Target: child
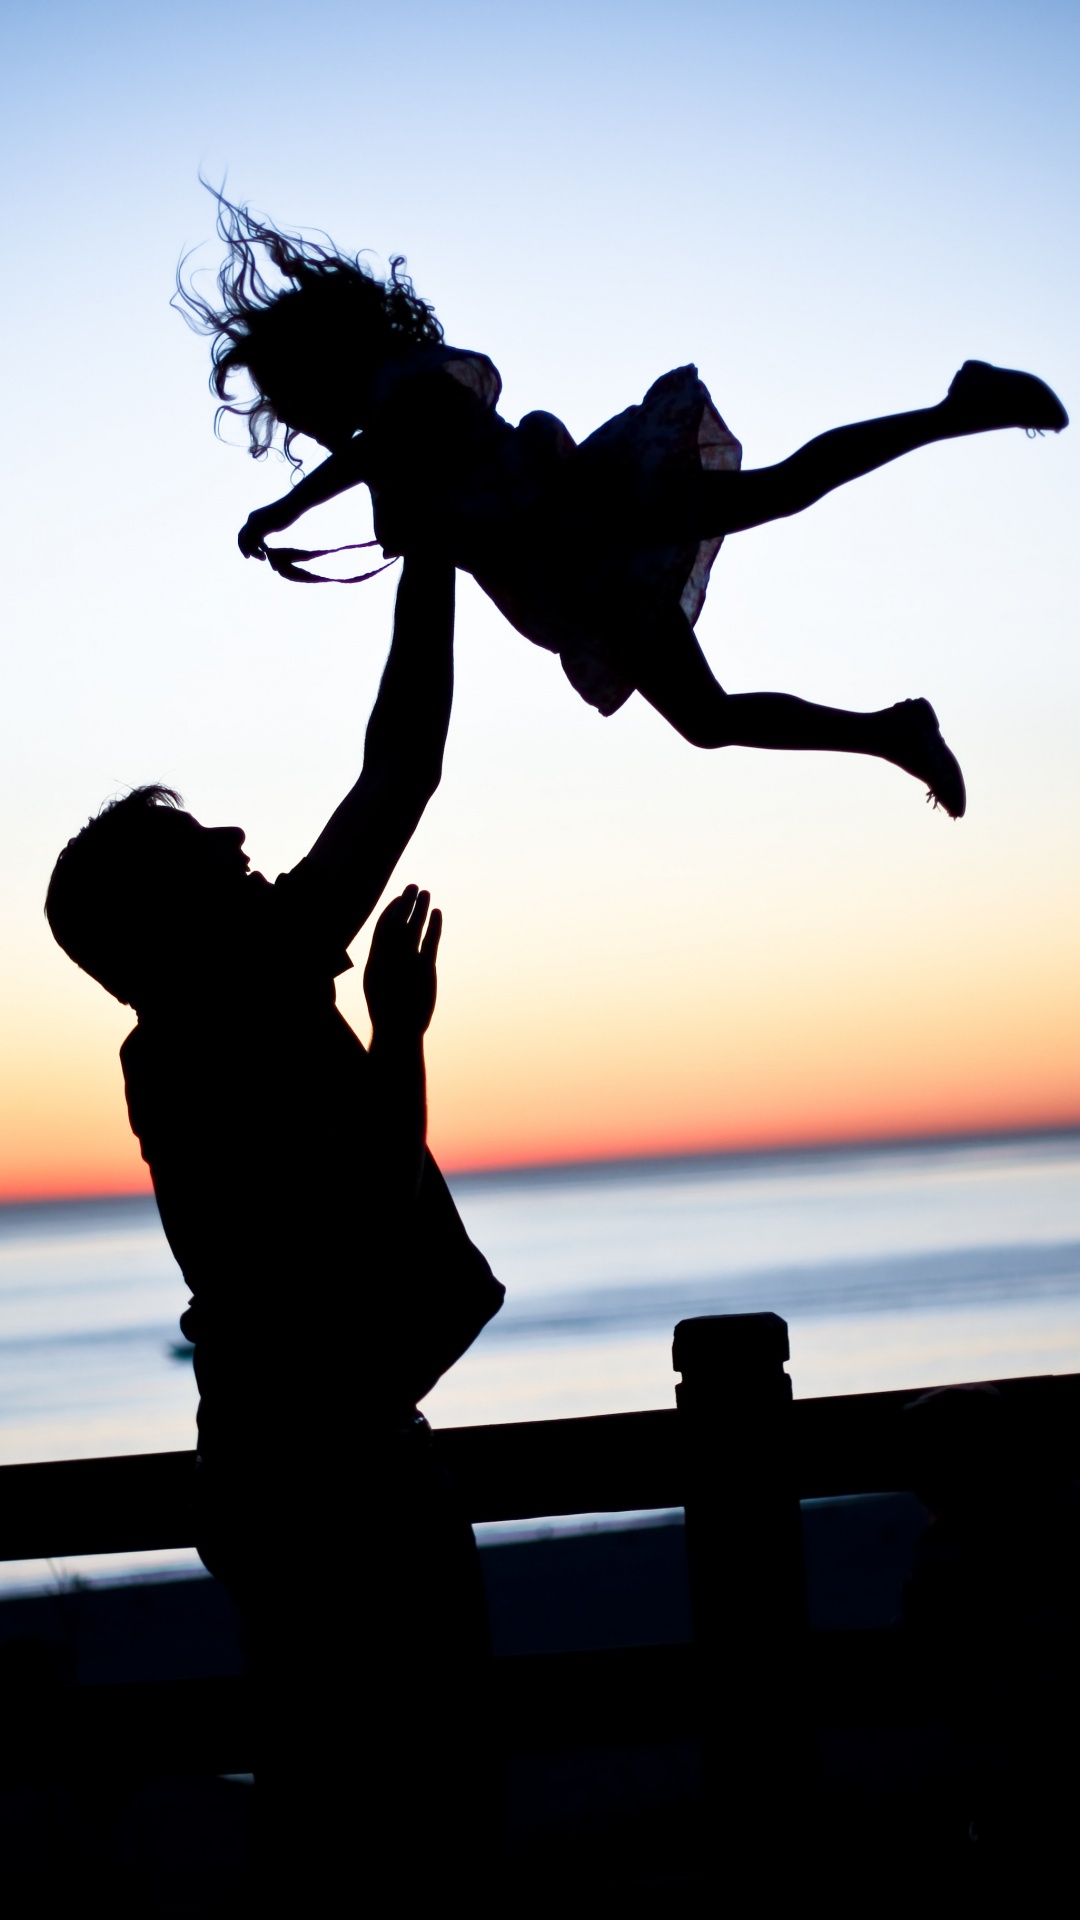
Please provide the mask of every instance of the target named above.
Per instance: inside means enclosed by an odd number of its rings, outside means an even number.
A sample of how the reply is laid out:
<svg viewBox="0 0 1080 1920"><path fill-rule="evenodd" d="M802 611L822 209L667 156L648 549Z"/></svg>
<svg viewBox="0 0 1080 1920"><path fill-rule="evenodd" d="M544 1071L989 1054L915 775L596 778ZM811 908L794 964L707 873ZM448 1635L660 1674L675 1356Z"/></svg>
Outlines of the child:
<svg viewBox="0 0 1080 1920"><path fill-rule="evenodd" d="M496 413L501 377L487 356L445 346L440 324L394 259L386 282L331 248L286 236L218 195L218 229L229 250L219 277L220 308L179 284L180 298L194 325L214 335L212 384L224 411L247 418L253 457L265 455L280 425L288 459L297 434L320 441L330 456L280 500L251 514L239 536L240 550L293 579L314 579L296 565L323 553L267 547L266 536L290 526L305 510L363 482L372 494L377 545L391 558L420 543L436 543L475 578L519 633L559 655L569 680L588 702L609 716L637 689L692 745L852 751L887 759L926 783L931 798L955 818L965 811L964 779L926 699L906 700L879 712L847 712L776 693L727 694L715 679L693 635L713 562L725 535L799 512L836 487L932 441L1007 427L1060 432L1069 419L1052 390L1033 376L966 361L940 405L828 431L776 466L740 473L741 451L691 365L663 375L643 399L577 445L554 415L534 411L514 429ZM242 369L256 390L246 404L232 397L231 380ZM288 286L272 289L258 265L260 247Z"/></svg>

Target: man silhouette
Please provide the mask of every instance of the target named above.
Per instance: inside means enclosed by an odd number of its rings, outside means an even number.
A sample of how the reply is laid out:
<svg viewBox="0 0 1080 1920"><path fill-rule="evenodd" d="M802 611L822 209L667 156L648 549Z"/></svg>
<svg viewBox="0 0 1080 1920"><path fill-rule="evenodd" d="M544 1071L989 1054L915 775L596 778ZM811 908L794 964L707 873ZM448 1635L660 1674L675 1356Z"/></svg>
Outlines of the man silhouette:
<svg viewBox="0 0 1080 1920"><path fill-rule="evenodd" d="M393 1865L403 1892L444 1876L471 1823L458 1733L471 1722L485 1630L475 1545L433 1463L429 1431L415 1405L497 1310L504 1292L467 1236L426 1144L423 1035L433 1012L440 917L412 886L379 919L364 980L374 1034L367 1051L336 1009L334 983L439 782L452 697L453 569L439 560L408 560L399 586L392 646L366 735L362 773L303 861L272 884L249 870L242 829L203 827L167 788L140 788L103 810L59 855L45 905L55 937L72 958L139 1016L121 1051L130 1117L150 1170L165 1232L193 1296L181 1326L194 1343L199 1405L200 1554L239 1601L259 1702L257 1777L264 1901L338 1904L342 1885ZM417 1765L417 1741L446 1750L446 1770Z"/></svg>

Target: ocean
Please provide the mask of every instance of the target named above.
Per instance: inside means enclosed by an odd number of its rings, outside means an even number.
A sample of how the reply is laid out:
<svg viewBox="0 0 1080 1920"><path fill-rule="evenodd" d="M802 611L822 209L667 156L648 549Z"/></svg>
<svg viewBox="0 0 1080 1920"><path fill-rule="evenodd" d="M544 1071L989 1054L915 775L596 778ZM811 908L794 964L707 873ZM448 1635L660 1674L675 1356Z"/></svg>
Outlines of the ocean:
<svg viewBox="0 0 1080 1920"><path fill-rule="evenodd" d="M673 1404L671 1333L676 1320L693 1314L773 1310L789 1321L795 1396L928 1386L945 1382L1080 1370L1080 1132L593 1165L457 1176L450 1182L467 1227L508 1289L504 1310L424 1405L434 1424L449 1425L632 1410ZM196 1388L176 1323L187 1296L148 1197L0 1207L0 1464L192 1446ZM194 1555L171 1553L56 1566L0 1565L3 1589L194 1564ZM365 1355L357 1353L357 1393L362 1395Z"/></svg>

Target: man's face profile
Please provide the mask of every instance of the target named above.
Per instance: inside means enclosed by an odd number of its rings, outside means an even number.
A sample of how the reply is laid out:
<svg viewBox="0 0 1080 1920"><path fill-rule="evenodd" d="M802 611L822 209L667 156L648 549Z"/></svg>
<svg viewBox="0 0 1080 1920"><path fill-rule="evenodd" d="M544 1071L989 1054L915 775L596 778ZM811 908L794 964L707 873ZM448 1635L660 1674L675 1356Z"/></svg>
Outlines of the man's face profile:
<svg viewBox="0 0 1080 1920"><path fill-rule="evenodd" d="M154 879L162 897L177 896L193 907L201 898L209 903L234 891L248 876L251 861L243 849L246 832L237 826L207 828L185 811L160 808L153 816L153 843L146 856L156 870Z"/></svg>

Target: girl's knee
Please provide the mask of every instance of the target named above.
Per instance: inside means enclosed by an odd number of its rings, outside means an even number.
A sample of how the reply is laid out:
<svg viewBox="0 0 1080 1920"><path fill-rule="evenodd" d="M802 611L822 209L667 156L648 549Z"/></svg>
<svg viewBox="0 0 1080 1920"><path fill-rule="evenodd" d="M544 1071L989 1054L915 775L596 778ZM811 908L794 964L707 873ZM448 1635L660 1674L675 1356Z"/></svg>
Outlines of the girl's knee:
<svg viewBox="0 0 1080 1920"><path fill-rule="evenodd" d="M635 620L624 633L623 654L630 676L642 695L690 745L708 750L730 743L729 698L715 678L684 615L676 608L666 616L646 625Z"/></svg>
<svg viewBox="0 0 1080 1920"><path fill-rule="evenodd" d="M718 723L702 719L688 727L683 726L678 729L690 745L703 750L716 750L731 744L727 730Z"/></svg>
<svg viewBox="0 0 1080 1920"><path fill-rule="evenodd" d="M702 750L715 750L731 743L731 737L727 696L717 686L706 698L691 707L688 703L661 706L660 710L689 745Z"/></svg>

